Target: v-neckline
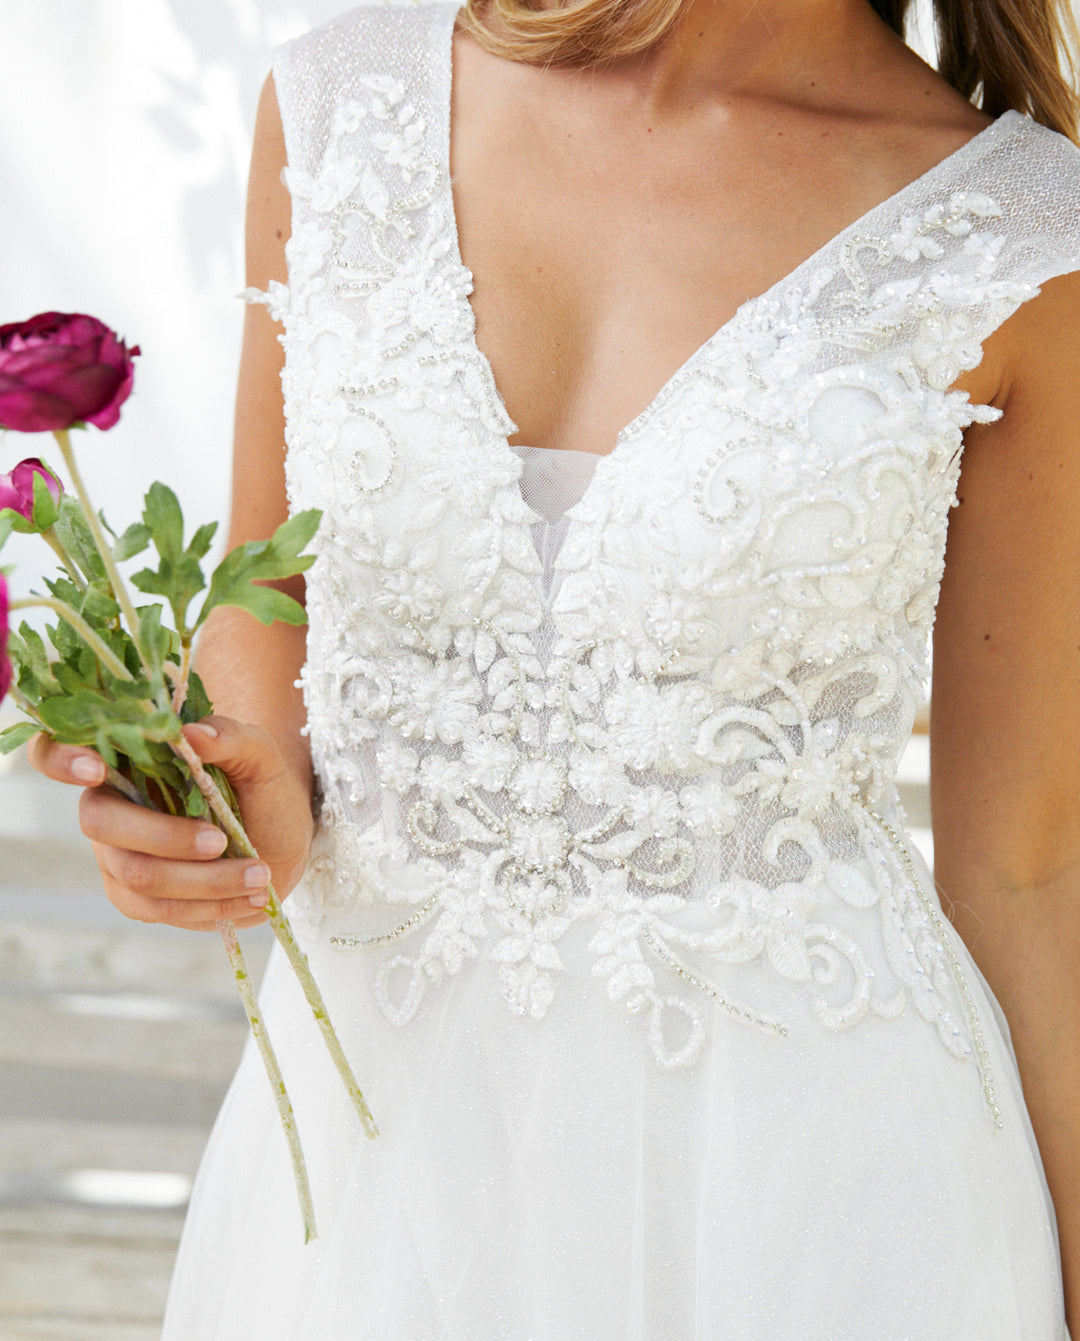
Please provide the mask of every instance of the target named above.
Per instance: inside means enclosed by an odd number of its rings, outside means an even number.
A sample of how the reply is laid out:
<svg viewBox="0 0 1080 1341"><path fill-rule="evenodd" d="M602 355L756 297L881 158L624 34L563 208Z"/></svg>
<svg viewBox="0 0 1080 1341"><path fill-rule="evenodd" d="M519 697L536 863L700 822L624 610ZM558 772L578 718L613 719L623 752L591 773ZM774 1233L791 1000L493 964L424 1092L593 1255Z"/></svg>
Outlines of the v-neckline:
<svg viewBox="0 0 1080 1341"><path fill-rule="evenodd" d="M777 295L823 261L829 253L868 228L879 215L895 210L907 196L916 192L936 176L984 153L1003 130L1026 120L1023 113L1009 109L952 152L849 223L765 289L741 303L729 318L686 358L664 382L643 410L617 432L611 449L595 453L599 464L613 456L624 442L636 435L674 390L692 375L694 369L713 349L732 334L751 312L775 299ZM468 295L474 283L473 273L462 258L456 208L453 195L451 167L451 127L454 68L453 42L460 5L453 3L443 48L442 128L440 158L448 204L448 228L452 259L468 277L470 288L455 299L468 307L471 316L469 343L492 399L500 408L504 421L503 445L513 460L518 461L509 440L518 431L499 389L492 364L476 342L475 317Z"/></svg>

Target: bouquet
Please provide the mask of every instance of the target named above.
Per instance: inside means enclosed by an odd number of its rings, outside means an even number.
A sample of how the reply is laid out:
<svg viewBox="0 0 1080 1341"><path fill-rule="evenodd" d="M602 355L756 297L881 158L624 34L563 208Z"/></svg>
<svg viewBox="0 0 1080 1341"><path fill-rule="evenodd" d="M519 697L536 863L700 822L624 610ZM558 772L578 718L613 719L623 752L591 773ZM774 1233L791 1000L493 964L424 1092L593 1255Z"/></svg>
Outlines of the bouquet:
<svg viewBox="0 0 1080 1341"><path fill-rule="evenodd" d="M305 623L302 605L265 583L302 573L314 560L303 552L321 520L316 510L296 514L267 539L243 544L226 555L207 581L202 570L217 524L204 525L186 539L181 508L173 491L158 481L149 487L141 519L117 534L93 508L74 455L71 432L91 424L104 431L114 426L133 385L134 357L141 353L92 316L47 312L22 323L0 326L0 429L53 433L63 464L63 476L39 457L26 458L0 479L0 548L13 532L36 533L54 552L61 568L44 593L10 600L6 573L0 569L0 699L9 694L26 718L0 733L0 752L11 752L42 730L59 742L93 748L105 762L107 783L136 804L213 821L226 833L231 856L256 857L227 777L213 766L203 764L180 729L212 713L212 706L192 665L193 638L214 608L227 605L243 608L263 623ZM296 1179L306 1242L316 1234L310 1187L291 1102L258 1007L233 923L218 923L244 1008L272 1087ZM332 1058L369 1138L377 1134L375 1125L332 1025L323 1000L271 884L265 912L302 988ZM9 628L13 610L45 606L57 621L45 629L50 646L26 623ZM149 551L153 557L125 581L119 566ZM151 599L136 606L130 588Z"/></svg>

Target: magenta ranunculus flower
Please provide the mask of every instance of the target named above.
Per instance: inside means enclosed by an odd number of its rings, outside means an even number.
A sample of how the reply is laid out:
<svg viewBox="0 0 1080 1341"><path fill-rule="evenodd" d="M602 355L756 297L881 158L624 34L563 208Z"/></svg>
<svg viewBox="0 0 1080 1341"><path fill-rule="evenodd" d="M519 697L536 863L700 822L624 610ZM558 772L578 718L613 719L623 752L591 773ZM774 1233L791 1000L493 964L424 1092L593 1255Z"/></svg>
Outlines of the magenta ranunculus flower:
<svg viewBox="0 0 1080 1341"><path fill-rule="evenodd" d="M111 329L89 315L46 312L24 321L0 326L0 426L22 432L57 431L85 421L105 430L118 422L120 408L131 392L133 380L133 357L141 352L137 345L129 350Z"/></svg>
<svg viewBox="0 0 1080 1341"><path fill-rule="evenodd" d="M13 674L11 663L7 654L9 601L6 580L0 572L0 701L5 697L11 684Z"/></svg>
<svg viewBox="0 0 1080 1341"><path fill-rule="evenodd" d="M34 477L40 474L54 500L58 501L63 489L61 483L38 458L29 458L19 463L8 475L0 475L0 509L11 508L29 521L33 517Z"/></svg>

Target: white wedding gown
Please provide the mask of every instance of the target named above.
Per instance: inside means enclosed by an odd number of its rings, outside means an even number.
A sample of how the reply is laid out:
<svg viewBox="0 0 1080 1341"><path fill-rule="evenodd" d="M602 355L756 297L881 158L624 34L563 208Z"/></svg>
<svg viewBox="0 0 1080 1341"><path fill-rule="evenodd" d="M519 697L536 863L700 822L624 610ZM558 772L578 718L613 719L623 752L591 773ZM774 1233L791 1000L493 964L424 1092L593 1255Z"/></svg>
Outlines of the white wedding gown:
<svg viewBox="0 0 1080 1341"><path fill-rule="evenodd" d="M995 414L948 387L980 358L980 343L1050 276L1080 268L1080 154L1061 138L1013 112L859 220L733 318L688 361L604 458L511 448L511 425L475 339L448 178L452 4L356 11L281 50L275 69L294 205L289 284L260 297L285 324L290 500L325 510L309 584L310 656L303 676L323 817L307 880L288 905L383 1134L362 1137L283 960L274 957L262 995L310 1162L320 1238L305 1247L285 1149L260 1063L250 1049L226 1101L195 1190L164 1329L167 1341L1054 1341L1065 1337L1053 1215L1002 1019L908 842L892 776L927 679L927 650L964 427Z"/></svg>

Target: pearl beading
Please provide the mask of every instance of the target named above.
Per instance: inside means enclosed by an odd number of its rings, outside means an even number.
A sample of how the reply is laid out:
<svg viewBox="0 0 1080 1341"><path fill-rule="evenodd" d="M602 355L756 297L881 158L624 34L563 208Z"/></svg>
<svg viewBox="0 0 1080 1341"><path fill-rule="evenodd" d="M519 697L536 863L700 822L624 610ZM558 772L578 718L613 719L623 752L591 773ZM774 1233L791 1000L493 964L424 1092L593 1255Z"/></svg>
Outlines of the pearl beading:
<svg viewBox="0 0 1080 1341"><path fill-rule="evenodd" d="M895 759L926 682L926 647L965 424L993 416L949 388L979 357L981 340L1035 291L1051 248L1007 246L1033 216L992 162L1027 145L1021 117L982 139L994 200L981 194L965 157L895 197L734 315L624 430L569 517L550 602L539 597L519 463L505 439L514 429L474 334L470 276L460 262L448 172L446 83L428 78L430 55L403 81L359 72L342 92L329 135L289 160L295 211L289 287L266 297L286 321L290 500L328 513L309 583L311 667L303 679L325 822L336 833L323 882L327 910L361 925L334 928L341 948L415 948L379 961L376 994L390 1019L411 1019L429 985L490 963L511 1008L541 1019L555 990L561 942L589 952L610 996L646 1020L646 1040L661 1067L692 1065L707 1035L696 997L727 1018L797 1030L720 992L708 966L724 965L724 984L773 972L796 1009L834 1032L898 1015L911 1001L953 1054L976 1061L991 1112L997 1107L972 990L902 855L885 849L901 831L889 808ZM364 935L371 902L400 906L403 887L425 900L389 932ZM675 1012L690 1020L690 1038L672 1051L661 1022ZM855 821L856 798L874 807L887 829ZM388 990L398 972L409 975L404 1000ZM374 17L359 11L349 22L382 33Z"/></svg>

